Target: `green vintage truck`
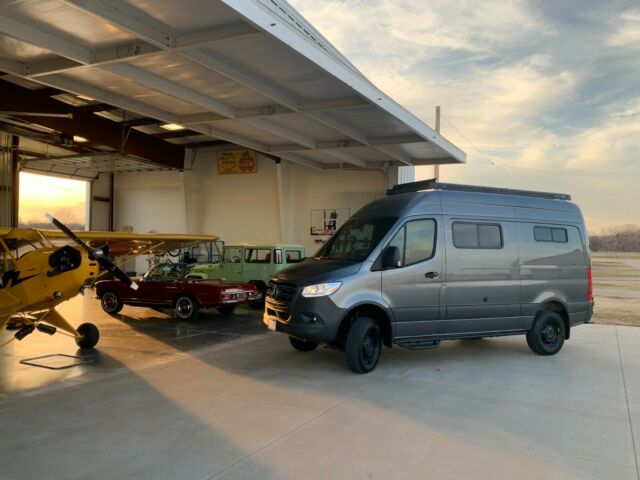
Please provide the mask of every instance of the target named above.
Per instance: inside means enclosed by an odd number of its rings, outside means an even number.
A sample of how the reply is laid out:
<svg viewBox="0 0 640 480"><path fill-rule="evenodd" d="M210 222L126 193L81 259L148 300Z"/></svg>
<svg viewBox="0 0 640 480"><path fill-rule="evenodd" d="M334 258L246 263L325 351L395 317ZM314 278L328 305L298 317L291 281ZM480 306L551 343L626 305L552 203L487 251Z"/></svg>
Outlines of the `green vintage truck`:
<svg viewBox="0 0 640 480"><path fill-rule="evenodd" d="M269 280L275 273L294 264L299 262L305 258L305 251L303 245L293 244L276 244L224 244L221 263L216 263L196 265L189 274L188 278L219 279L234 282L254 283L262 295L262 299L258 302L253 302L253 306L261 306L263 302Z"/></svg>

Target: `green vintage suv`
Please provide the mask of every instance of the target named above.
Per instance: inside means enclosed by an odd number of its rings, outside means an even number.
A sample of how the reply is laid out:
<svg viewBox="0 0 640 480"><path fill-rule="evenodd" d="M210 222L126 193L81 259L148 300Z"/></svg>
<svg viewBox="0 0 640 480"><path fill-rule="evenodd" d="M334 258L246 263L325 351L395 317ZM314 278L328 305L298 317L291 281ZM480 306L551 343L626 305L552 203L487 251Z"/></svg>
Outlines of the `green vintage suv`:
<svg viewBox="0 0 640 480"><path fill-rule="evenodd" d="M223 247L221 263L201 264L193 267L187 278L214 279L221 279L226 281L250 283L254 284L262 294L262 299L251 304L255 306L261 306L264 298L269 280L275 273L294 264L299 262L305 258L305 251L303 245L293 244L276 244L228 244Z"/></svg>

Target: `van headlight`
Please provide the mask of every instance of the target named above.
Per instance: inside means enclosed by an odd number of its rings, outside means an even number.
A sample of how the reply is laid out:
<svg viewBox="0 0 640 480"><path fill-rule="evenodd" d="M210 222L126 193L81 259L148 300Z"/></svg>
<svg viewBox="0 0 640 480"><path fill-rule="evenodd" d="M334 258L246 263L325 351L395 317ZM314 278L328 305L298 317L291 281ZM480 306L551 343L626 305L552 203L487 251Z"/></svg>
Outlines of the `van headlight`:
<svg viewBox="0 0 640 480"><path fill-rule="evenodd" d="M339 288L343 282L331 282L327 283L305 286L302 292L302 296L307 297L316 297L327 296L332 294L336 292Z"/></svg>

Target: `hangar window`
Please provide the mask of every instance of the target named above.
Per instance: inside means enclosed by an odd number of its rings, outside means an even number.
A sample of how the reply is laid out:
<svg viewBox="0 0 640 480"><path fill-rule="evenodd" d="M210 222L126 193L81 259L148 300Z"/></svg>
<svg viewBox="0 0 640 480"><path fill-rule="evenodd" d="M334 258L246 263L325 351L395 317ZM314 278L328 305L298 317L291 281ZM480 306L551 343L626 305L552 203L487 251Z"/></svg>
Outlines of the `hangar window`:
<svg viewBox="0 0 640 480"><path fill-rule="evenodd" d="M461 222L456 222L452 224L453 239L454 247L462 249L501 249L503 246L502 230L500 225L494 224L465 223Z"/></svg>
<svg viewBox="0 0 640 480"><path fill-rule="evenodd" d="M248 263L267 264L271 263L271 249L257 249L249 248L245 250L245 262Z"/></svg>
<svg viewBox="0 0 640 480"><path fill-rule="evenodd" d="M535 241L540 242L567 243L568 241L567 230L563 228L539 227L534 227L534 237Z"/></svg>

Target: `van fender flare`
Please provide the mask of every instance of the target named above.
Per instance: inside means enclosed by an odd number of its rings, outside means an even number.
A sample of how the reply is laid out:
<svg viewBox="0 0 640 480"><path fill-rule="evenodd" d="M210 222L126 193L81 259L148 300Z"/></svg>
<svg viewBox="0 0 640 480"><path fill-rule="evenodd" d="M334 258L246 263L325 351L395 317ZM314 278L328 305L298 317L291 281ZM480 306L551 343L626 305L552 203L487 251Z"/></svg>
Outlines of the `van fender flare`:
<svg viewBox="0 0 640 480"><path fill-rule="evenodd" d="M348 330L347 325L354 320L354 312L361 312L367 315L367 308L373 309L369 315L374 316L374 320L379 320L383 323L384 345L391 347L395 336L395 318L391 309L387 306L376 300L362 300L345 309L345 312L340 319L337 337L340 338L341 334L345 334ZM381 318L380 313L386 318Z"/></svg>
<svg viewBox="0 0 640 480"><path fill-rule="evenodd" d="M558 312L562 317L564 321L566 330L565 339L570 339L570 327L569 310L566 299L554 294L550 292L543 292L535 299L537 300L533 303L540 306L538 310L553 310Z"/></svg>

